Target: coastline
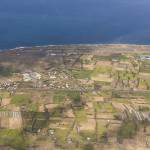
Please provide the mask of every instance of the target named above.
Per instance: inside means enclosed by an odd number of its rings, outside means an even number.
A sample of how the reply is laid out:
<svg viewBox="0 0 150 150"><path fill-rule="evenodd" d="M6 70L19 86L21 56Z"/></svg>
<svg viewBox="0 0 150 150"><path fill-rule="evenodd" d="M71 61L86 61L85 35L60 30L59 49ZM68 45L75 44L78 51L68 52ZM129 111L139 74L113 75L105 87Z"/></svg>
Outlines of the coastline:
<svg viewBox="0 0 150 150"><path fill-rule="evenodd" d="M117 44L117 43L115 44L112 43L108 44L57 44L43 45L28 46L21 46L13 48L4 49L0 49L0 52L17 50L21 50L33 48L44 48L48 47L46 48L51 47L59 47L68 46L66 47L73 46L77 46L77 47L81 46L85 46L89 47L94 46L94 47L105 46L122 46L137 47L149 47L150 49L150 44L127 44L121 43Z"/></svg>

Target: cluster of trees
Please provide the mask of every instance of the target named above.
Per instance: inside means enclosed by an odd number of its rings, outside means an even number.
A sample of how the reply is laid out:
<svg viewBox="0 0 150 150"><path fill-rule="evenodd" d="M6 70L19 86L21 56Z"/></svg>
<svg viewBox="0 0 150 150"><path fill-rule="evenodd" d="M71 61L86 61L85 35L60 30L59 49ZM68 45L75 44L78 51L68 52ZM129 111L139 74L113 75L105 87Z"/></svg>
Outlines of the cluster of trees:
<svg viewBox="0 0 150 150"><path fill-rule="evenodd" d="M80 92L78 91L69 91L66 90L62 91L57 91L54 93L53 102L55 103L59 103L59 104L64 102L66 98L70 98L69 99L72 103L73 104L79 104L81 101Z"/></svg>
<svg viewBox="0 0 150 150"><path fill-rule="evenodd" d="M134 87L138 87L140 82L140 78L138 78L138 76L135 72L129 71L117 71L116 74L115 87L119 86L120 87L125 88Z"/></svg>
<svg viewBox="0 0 150 150"><path fill-rule="evenodd" d="M15 70L11 67L7 67L0 65L0 76L6 76L6 77L10 76L17 71Z"/></svg>
<svg viewBox="0 0 150 150"><path fill-rule="evenodd" d="M117 139L119 143L122 143L123 139L130 138L132 138L135 134L136 136L137 130L138 132L138 127L137 123L131 120L126 120L128 121L124 121L118 131L117 135Z"/></svg>

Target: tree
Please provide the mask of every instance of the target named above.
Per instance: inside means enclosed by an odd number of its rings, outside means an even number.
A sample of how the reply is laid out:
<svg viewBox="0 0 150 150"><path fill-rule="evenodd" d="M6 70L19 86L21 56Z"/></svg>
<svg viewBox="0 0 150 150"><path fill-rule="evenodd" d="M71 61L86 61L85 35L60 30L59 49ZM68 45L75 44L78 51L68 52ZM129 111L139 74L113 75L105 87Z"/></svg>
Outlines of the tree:
<svg viewBox="0 0 150 150"><path fill-rule="evenodd" d="M0 107L2 104L2 96L0 96Z"/></svg>
<svg viewBox="0 0 150 150"><path fill-rule="evenodd" d="M143 132L146 132L147 128L147 127L149 124L149 123L148 119L144 119L142 123L143 125Z"/></svg>
<svg viewBox="0 0 150 150"><path fill-rule="evenodd" d="M118 129L117 138L118 142L121 143L123 139L128 138L132 138L136 133L138 129L137 123L132 120L128 120L124 122L123 122L119 130Z"/></svg>
<svg viewBox="0 0 150 150"><path fill-rule="evenodd" d="M150 89L150 85L145 81L147 80L144 80L146 88L146 90L149 90Z"/></svg>
<svg viewBox="0 0 150 150"><path fill-rule="evenodd" d="M103 139L101 140L105 143L108 143L108 133L106 132L104 132L101 138Z"/></svg>
<svg viewBox="0 0 150 150"><path fill-rule="evenodd" d="M94 150L94 148L93 144L89 143L87 144L85 144L83 148L83 150Z"/></svg>

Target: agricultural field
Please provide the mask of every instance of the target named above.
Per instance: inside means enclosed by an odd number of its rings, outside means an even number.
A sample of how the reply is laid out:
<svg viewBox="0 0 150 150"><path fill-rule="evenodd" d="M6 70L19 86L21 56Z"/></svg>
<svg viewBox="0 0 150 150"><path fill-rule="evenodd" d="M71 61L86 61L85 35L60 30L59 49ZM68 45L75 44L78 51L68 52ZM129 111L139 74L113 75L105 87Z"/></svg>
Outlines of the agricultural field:
<svg viewBox="0 0 150 150"><path fill-rule="evenodd" d="M81 45L79 46L50 46L38 48L32 48L16 49L12 51L0 52L0 149L25 150L78 150L138 150L146 150L150 149L150 46L112 45L99 45L91 46Z"/></svg>

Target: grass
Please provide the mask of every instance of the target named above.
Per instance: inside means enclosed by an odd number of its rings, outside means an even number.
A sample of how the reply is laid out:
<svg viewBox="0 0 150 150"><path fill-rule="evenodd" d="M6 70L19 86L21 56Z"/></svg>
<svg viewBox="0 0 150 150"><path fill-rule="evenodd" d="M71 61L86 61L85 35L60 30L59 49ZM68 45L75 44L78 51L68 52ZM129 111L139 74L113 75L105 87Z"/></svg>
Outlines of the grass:
<svg viewBox="0 0 150 150"><path fill-rule="evenodd" d="M108 112L115 113L116 111L116 110L112 105L111 103L94 103L94 108L99 112Z"/></svg>
<svg viewBox="0 0 150 150"><path fill-rule="evenodd" d="M142 92L135 92L131 95L138 97L143 97L145 100L150 101L150 92L148 92L142 91L144 92L140 91Z"/></svg>
<svg viewBox="0 0 150 150"><path fill-rule="evenodd" d="M73 142L77 142L77 141L81 143L83 142L81 137L77 132L75 128L74 128L72 132L70 133L69 137L71 137L73 141Z"/></svg>
<svg viewBox="0 0 150 150"><path fill-rule="evenodd" d="M67 133L68 135L68 130L66 129L57 129L55 132L56 141L57 145L64 147L66 143Z"/></svg>
<svg viewBox="0 0 150 150"><path fill-rule="evenodd" d="M104 91L100 91L100 95L106 98L110 98L112 95L112 91L110 90L102 90Z"/></svg>
<svg viewBox="0 0 150 150"><path fill-rule="evenodd" d="M80 108L81 109L77 108L79 109L74 110L74 112L76 120L78 123L86 121L87 119L86 113L84 109Z"/></svg>
<svg viewBox="0 0 150 150"><path fill-rule="evenodd" d="M147 91L150 87L150 80L142 80L141 78L139 85L140 88L147 89Z"/></svg>
<svg viewBox="0 0 150 150"><path fill-rule="evenodd" d="M131 102L130 103L129 99L121 98L113 98L113 101L120 103L126 104L130 104Z"/></svg>
<svg viewBox="0 0 150 150"><path fill-rule="evenodd" d="M8 111L8 109L6 108L0 108L0 112L3 111Z"/></svg>
<svg viewBox="0 0 150 150"><path fill-rule="evenodd" d="M11 100L11 104L15 104L16 106L27 105L31 103L31 99L30 99L29 95L25 94L20 94L13 96Z"/></svg>
<svg viewBox="0 0 150 150"><path fill-rule="evenodd" d="M127 61L128 59L129 58L125 55L121 54L111 54L113 55L105 56L96 56L96 55L92 58L96 61L110 61L114 59L120 61Z"/></svg>
<svg viewBox="0 0 150 150"><path fill-rule="evenodd" d="M96 76L99 74L110 74L112 70L112 67L107 66L101 67L103 66L98 66L100 67L97 67L93 70L87 70L83 69L83 70L78 69L74 70L76 69L72 70L72 72L73 76L78 79L91 79L91 77L95 77Z"/></svg>
<svg viewBox="0 0 150 150"><path fill-rule="evenodd" d="M98 135L101 137L103 134L104 133L106 132L106 127L104 125L100 125L99 123L98 128Z"/></svg>
<svg viewBox="0 0 150 150"><path fill-rule="evenodd" d="M140 72L146 73L150 73L150 61L146 61L142 62L142 63L140 67Z"/></svg>
<svg viewBox="0 0 150 150"><path fill-rule="evenodd" d="M111 73L112 69L112 67L107 66L101 67L103 66L99 66L95 68L92 73L91 76L93 76L93 77L98 75L99 74L107 74Z"/></svg>
<svg viewBox="0 0 150 150"><path fill-rule="evenodd" d="M57 104L60 104L64 102L65 98L69 98L71 101L76 102L80 102L80 93L77 91L69 91L65 90L63 91L57 91L54 93L53 102Z"/></svg>
<svg viewBox="0 0 150 150"><path fill-rule="evenodd" d="M107 81L95 81L94 85L95 84L96 85L107 86L111 86L111 83Z"/></svg>
<svg viewBox="0 0 150 150"><path fill-rule="evenodd" d="M22 133L18 130L3 129L5 130L1 130L0 133L0 145L8 146L17 150L25 150L27 145L28 145L28 139L25 139L25 138Z"/></svg>
<svg viewBox="0 0 150 150"><path fill-rule="evenodd" d="M53 98L53 102L57 104L63 103L66 96L67 96L67 92L65 91L56 91L54 94Z"/></svg>
<svg viewBox="0 0 150 150"><path fill-rule="evenodd" d="M5 91L0 91L0 97L3 98L8 98L10 96L9 92Z"/></svg>
<svg viewBox="0 0 150 150"><path fill-rule="evenodd" d="M81 131L80 132L80 136L82 137L83 141L87 141L87 138L90 138L90 141L94 142L96 139L95 131L93 130L83 130Z"/></svg>
<svg viewBox="0 0 150 150"><path fill-rule="evenodd" d="M141 79L139 83L139 88L145 88L145 84L144 80Z"/></svg>
<svg viewBox="0 0 150 150"><path fill-rule="evenodd" d="M113 60L114 59L115 59L119 61L127 61L129 59L128 56L121 54L114 54L111 56Z"/></svg>
<svg viewBox="0 0 150 150"><path fill-rule="evenodd" d="M39 106L37 103L33 103L29 105L29 111L36 112L38 112Z"/></svg>
<svg viewBox="0 0 150 150"><path fill-rule="evenodd" d="M75 69L77 70L73 69L72 72L72 74L75 78L80 79L90 79L91 78L92 70L87 70L83 69L85 70Z"/></svg>
<svg viewBox="0 0 150 150"><path fill-rule="evenodd" d="M111 60L111 56L96 56L96 54L93 58L93 60L98 61L110 61Z"/></svg>

